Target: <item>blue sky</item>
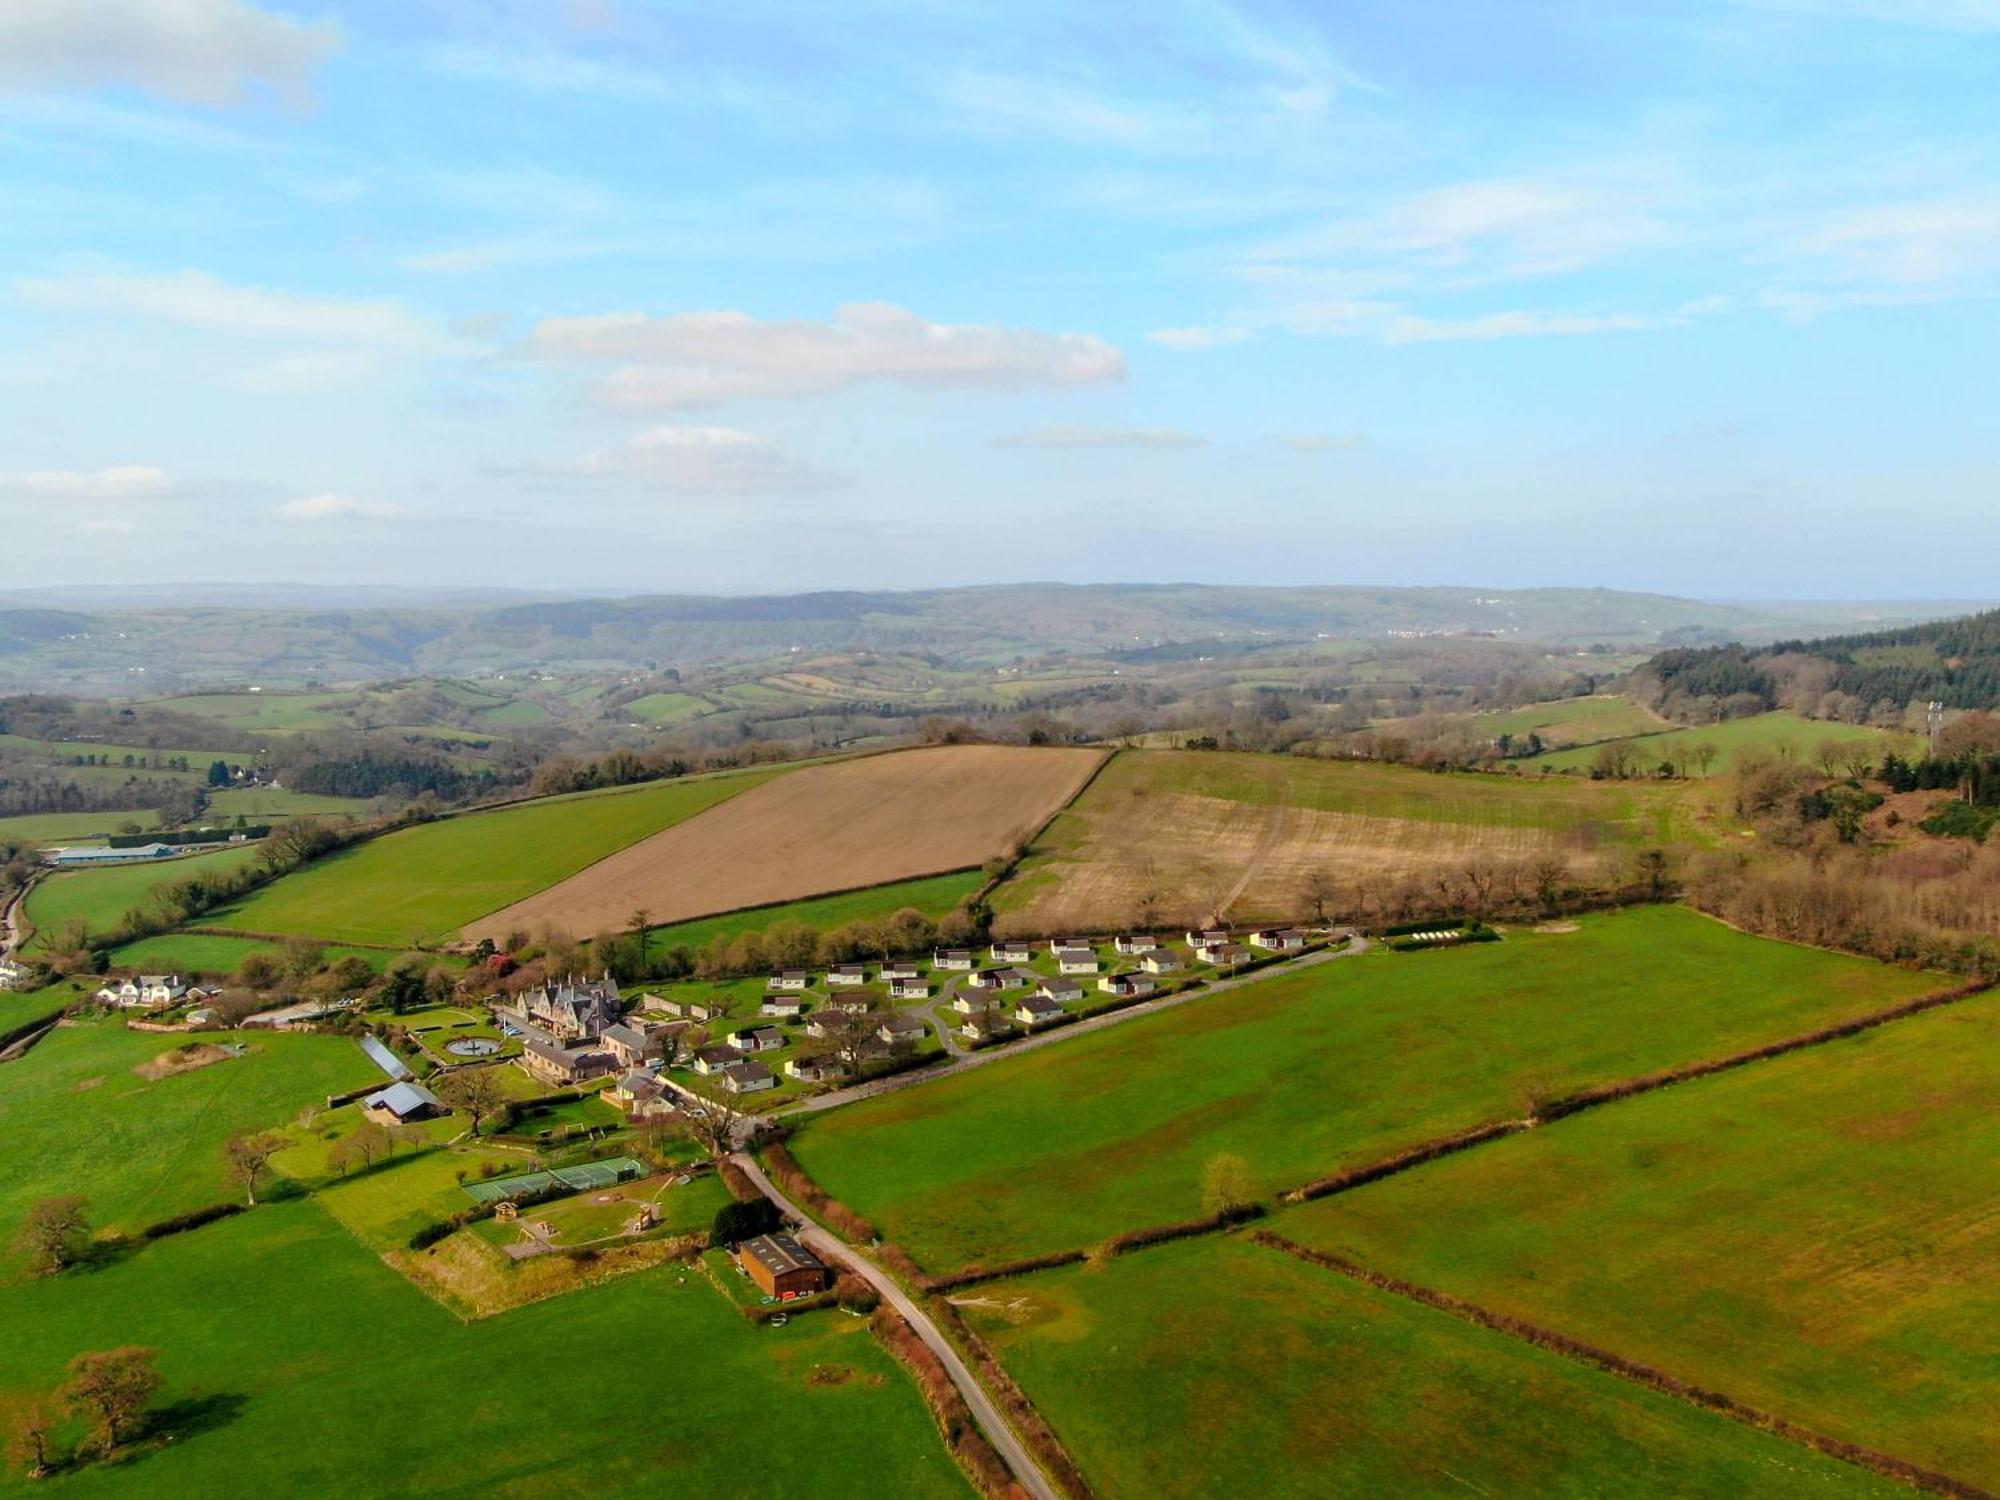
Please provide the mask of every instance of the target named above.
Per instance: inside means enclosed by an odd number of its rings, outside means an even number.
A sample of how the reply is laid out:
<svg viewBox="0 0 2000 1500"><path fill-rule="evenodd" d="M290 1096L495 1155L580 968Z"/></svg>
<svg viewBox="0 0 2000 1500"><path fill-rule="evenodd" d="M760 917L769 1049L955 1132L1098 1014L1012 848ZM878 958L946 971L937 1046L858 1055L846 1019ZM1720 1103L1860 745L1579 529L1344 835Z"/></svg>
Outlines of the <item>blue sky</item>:
<svg viewBox="0 0 2000 1500"><path fill-rule="evenodd" d="M2000 0L1687 0L1683 3L1015 4L661 4L627 0L402 0L313 6L228 0L9 0L0 7L0 580L56 584L119 576L734 591L1048 579L1603 585L1718 597L1986 596L2000 450L1994 391L2000 244Z"/></svg>

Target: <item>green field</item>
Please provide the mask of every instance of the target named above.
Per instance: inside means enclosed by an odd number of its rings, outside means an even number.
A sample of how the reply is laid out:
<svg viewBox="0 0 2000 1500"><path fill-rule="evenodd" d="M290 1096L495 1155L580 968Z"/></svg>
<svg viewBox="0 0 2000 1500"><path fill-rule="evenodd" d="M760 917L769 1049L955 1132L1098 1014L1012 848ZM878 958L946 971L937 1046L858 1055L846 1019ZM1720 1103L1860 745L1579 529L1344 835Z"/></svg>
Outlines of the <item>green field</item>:
<svg viewBox="0 0 2000 1500"><path fill-rule="evenodd" d="M282 1125L332 1092L360 1086L381 1075L351 1041L334 1037L272 1032L221 1034L203 1040L240 1040L253 1047L251 1054L148 1083L132 1070L178 1045L181 1037L129 1032L113 1021L58 1028L20 1061L0 1066L0 1155L17 1169L0 1176L0 1226L12 1226L29 1203L48 1194L79 1193L89 1199L94 1224L132 1229L181 1212L241 1196L226 1180L221 1148L230 1134Z"/></svg>
<svg viewBox="0 0 2000 1500"><path fill-rule="evenodd" d="M81 918L93 933L103 933L125 913L144 904L153 891L202 873L230 871L255 862L260 852L257 844L244 844L207 853L110 868L60 872L43 879L29 895L25 912L36 929L35 948L69 922Z"/></svg>
<svg viewBox="0 0 2000 1500"><path fill-rule="evenodd" d="M1123 1230L1196 1216L1202 1168L1219 1151L1242 1155L1265 1194L1485 1121L1522 1117L1532 1094L1628 1077L1803 1031L1941 986L1942 979L1745 936L1680 908L1658 907L1587 919L1570 934L1513 933L1502 943L1420 954L1339 958L948 1079L837 1110L803 1125L791 1147L808 1172L933 1271L1091 1245Z"/></svg>
<svg viewBox="0 0 2000 1500"><path fill-rule="evenodd" d="M1831 721L1811 720L1787 711L1777 711L1713 724L1648 735L1631 740L1638 765L1648 773L1677 750L1707 743L1719 748L1710 774L1731 770L1746 752L1770 755L1788 751L1809 765L1824 741L1862 742L1874 747L1878 756L1894 751L1905 755L1921 752L1921 740L1917 736ZM1592 744L1514 762L1526 770L1587 771L1603 747Z"/></svg>
<svg viewBox="0 0 2000 1500"><path fill-rule="evenodd" d="M106 812L33 814L0 819L0 842L20 842L41 846L80 844L101 844L107 836L127 823L137 824L143 829L151 829L158 824L157 813L149 808Z"/></svg>
<svg viewBox="0 0 2000 1500"><path fill-rule="evenodd" d="M176 932L142 939L111 951L113 966L145 972L174 972L199 975L232 975L249 954L259 952L279 956L281 946L271 941L194 932ZM399 955L389 949L328 946L323 950L326 961L352 956L359 956L378 972Z"/></svg>
<svg viewBox="0 0 2000 1500"><path fill-rule="evenodd" d="M1069 1269L979 1288L967 1312L1105 1499L1212 1496L1223 1474L1232 1493L1268 1497L1459 1495L1512 1496L1887 1496L1908 1491L1857 1469L1548 1352L1237 1239L1209 1238L1140 1252L1095 1268Z"/></svg>
<svg viewBox="0 0 2000 1500"><path fill-rule="evenodd" d="M391 833L324 859L255 893L241 904L215 913L202 925L228 931L267 934L307 934L334 941L393 947L445 937L469 922L526 897L625 847L781 773L776 767L738 773L651 783L632 788L536 801L492 811L463 815Z"/></svg>
<svg viewBox="0 0 2000 1500"><path fill-rule="evenodd" d="M362 695L346 692L246 692L196 694L157 700L141 705L204 718L240 731L292 731L352 727L347 713L341 712L364 701Z"/></svg>
<svg viewBox="0 0 2000 1500"><path fill-rule="evenodd" d="M210 793L203 823L218 825L241 816L252 823L310 816L358 816L367 812L369 803L367 799L301 793L278 787L256 786L220 790Z"/></svg>
<svg viewBox="0 0 2000 1500"><path fill-rule="evenodd" d="M746 932L762 931L779 922L798 921L823 932L858 919L884 917L908 906L935 920L952 910L984 883L984 875L978 869L893 883L863 890L700 919L653 929L654 952L684 945L698 953L718 937L733 937Z"/></svg>
<svg viewBox="0 0 2000 1500"><path fill-rule="evenodd" d="M1291 1237L1341 1251L1373 1267L1564 1332L1854 1442L1878 1448L1991 1490L2000 1487L2000 1425L1974 1414L2000 1412L2000 1176L2000 996L1989 995L1839 1043L1609 1106L1286 1214L1277 1227Z"/></svg>
<svg viewBox="0 0 2000 1500"><path fill-rule="evenodd" d="M647 695L620 706L615 712L640 723L668 724L694 717L710 710L711 706L707 701L693 694L677 692L661 692Z"/></svg>
<svg viewBox="0 0 2000 1500"><path fill-rule="evenodd" d="M1516 709L1476 714L1472 722L1477 732L1492 739L1507 733L1518 739L1537 732L1549 744L1581 744L1641 734L1670 727L1667 721L1622 695L1594 695L1532 704Z"/></svg>
<svg viewBox="0 0 2000 1500"><path fill-rule="evenodd" d="M99 1273L0 1287L0 1318L13 1334L0 1342L0 1419L56 1384L73 1353L137 1343L158 1348L173 1444L118 1466L93 1465L53 1482L67 1496L388 1495L552 1497L678 1494L783 1497L804 1495L963 1496L968 1493L913 1385L858 1321L825 1313L776 1329L751 1327L700 1275L669 1266L468 1324L431 1302L306 1200L269 1207L161 1242ZM48 1489L8 1473L0 1492L27 1495ZM559 1381L559 1410L535 1393Z"/></svg>

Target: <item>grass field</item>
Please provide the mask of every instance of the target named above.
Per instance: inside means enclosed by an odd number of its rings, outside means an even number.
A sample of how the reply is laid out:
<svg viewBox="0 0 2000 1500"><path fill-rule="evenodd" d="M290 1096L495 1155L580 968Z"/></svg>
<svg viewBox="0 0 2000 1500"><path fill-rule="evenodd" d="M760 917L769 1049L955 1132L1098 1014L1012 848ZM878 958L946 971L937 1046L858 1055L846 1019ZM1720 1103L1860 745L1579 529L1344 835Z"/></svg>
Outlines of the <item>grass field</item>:
<svg viewBox="0 0 2000 1500"><path fill-rule="evenodd" d="M1240 1154L1264 1194L1489 1120L1520 1118L1532 1093L1624 1078L1802 1031L1942 986L1940 979L1745 936L1682 909L1658 906L1584 920L1575 933L1512 935L1503 943L1428 953L1334 959L959 1076L833 1111L802 1126L791 1147L808 1172L933 1271L1095 1244L1116 1232L1198 1215L1202 1168L1219 1151Z"/></svg>
<svg viewBox="0 0 2000 1500"><path fill-rule="evenodd" d="M37 845L98 844L127 822L149 830L158 824L157 814L152 808L104 812L36 814L0 819L0 842L17 841Z"/></svg>
<svg viewBox="0 0 2000 1500"><path fill-rule="evenodd" d="M1293 1238L1343 1251L1371 1266L1573 1335L1854 1442L1880 1448L1991 1490L2000 1488L2000 1425L1974 1415L2000 1411L2000 1178L2000 996L1990 995L1839 1043L1613 1105L1288 1213L1277 1227Z"/></svg>
<svg viewBox="0 0 2000 1500"><path fill-rule="evenodd" d="M1667 721L1623 695L1593 695L1528 705L1515 709L1473 715L1475 730L1491 739L1507 733L1517 739L1536 733L1549 745L1573 745L1631 736L1672 727Z"/></svg>
<svg viewBox="0 0 2000 1500"><path fill-rule="evenodd" d="M1823 741L1861 742L1873 747L1878 757L1892 751L1906 755L1921 752L1922 743L1918 736L1829 721L1810 720L1788 711L1777 711L1700 727L1673 730L1631 740L1639 765L1649 771L1676 751L1707 743L1719 749L1709 774L1730 771L1745 753L1775 754L1785 750L1810 764ZM1590 745L1515 762L1526 770L1587 771L1602 747Z"/></svg>
<svg viewBox="0 0 2000 1500"><path fill-rule="evenodd" d="M264 888L239 905L214 914L203 925L240 932L314 935L333 941L389 946L436 938L576 873L590 864L781 774L775 767L727 775L657 782L609 793L542 800L490 812L468 814L396 832L339 853ZM629 902L611 925L622 927L633 903Z"/></svg>
<svg viewBox="0 0 2000 1500"><path fill-rule="evenodd" d="M230 937L205 933L176 932L143 939L111 951L113 965L148 972L172 972L217 976L233 974L250 953L279 953L279 945L267 940ZM378 972L399 955L389 949L328 946L324 949L327 961L350 956L359 956Z"/></svg>
<svg viewBox="0 0 2000 1500"><path fill-rule="evenodd" d="M96 1226L134 1228L187 1210L240 1197L241 1190L226 1182L221 1146L232 1133L284 1125L305 1106L322 1104L327 1094L367 1083L380 1075L349 1039L268 1032L235 1035L254 1048L251 1054L148 1083L132 1071L177 1045L175 1036L129 1032L114 1021L60 1027L21 1060L0 1068L0 1151L17 1169L0 1175L0 1226L13 1226L30 1201L54 1193L83 1194Z"/></svg>
<svg viewBox="0 0 2000 1500"><path fill-rule="evenodd" d="M202 873L234 870L257 860L259 846L246 844L197 855L102 869L61 872L45 878L29 895L25 912L37 930L30 948L37 948L69 922L80 919L95 933L102 933L127 912L143 905L153 891Z"/></svg>
<svg viewBox="0 0 2000 1500"><path fill-rule="evenodd" d="M1899 1486L1604 1373L1231 1237L1187 1242L1131 1255L1099 1267L1065 1270L978 1288L964 1308L1106 1500L1210 1496L1224 1474L1233 1493L1273 1497L1460 1495L1509 1496L1892 1496Z"/></svg>
<svg viewBox="0 0 2000 1500"><path fill-rule="evenodd" d="M797 921L824 932L855 919L882 917L908 906L934 919L952 910L983 883L984 875L976 869L956 873L887 884L856 891L680 923L655 929L652 938L658 950L682 945L699 952L718 937L733 937L743 932L760 931L782 921Z"/></svg>
<svg viewBox="0 0 2000 1500"><path fill-rule="evenodd" d="M1092 750L970 745L926 748L805 767L696 821L651 836L563 882L472 923L467 935L480 936L551 924L582 936L623 927L636 907L668 923L755 905L886 883L979 864L1038 827L1073 796L1101 758Z"/></svg>
<svg viewBox="0 0 2000 1500"><path fill-rule="evenodd" d="M692 694L677 692L661 692L648 695L624 704L614 712L638 722L658 724L674 723L696 716L709 710L710 706L704 699Z"/></svg>
<svg viewBox="0 0 2000 1500"><path fill-rule="evenodd" d="M1389 765L1257 754L1142 750L1122 752L1056 821L1035 854L994 896L1003 931L1043 933L1132 922L1143 897L1151 894L1162 922L1201 922L1224 908L1232 920L1295 917L1308 908L1301 889L1310 873L1323 872L1346 884L1463 865L1476 857L1514 861L1552 853L1581 871L1596 871L1607 854L1640 841L1692 837L1688 799L1681 788L1645 784L1565 782L1553 786L1500 775L1442 774Z"/></svg>
<svg viewBox="0 0 2000 1500"><path fill-rule="evenodd" d="M786 1498L805 1494L960 1497L968 1494L912 1384L857 1321L831 1314L800 1319L781 1329L754 1329L697 1273L667 1267L469 1324L459 1321L369 1254L312 1203L293 1201L163 1241L102 1272L0 1288L0 1317L14 1334L0 1342L0 1419L55 1385L73 1353L137 1343L158 1348L174 1444L124 1465L87 1467L55 1483L76 1496L238 1495L627 1496L674 1494ZM531 1372L560 1372L560 1414L520 1382ZM47 1488L7 1473L0 1494L38 1494Z"/></svg>
<svg viewBox="0 0 2000 1500"><path fill-rule="evenodd" d="M190 695L157 700L144 705L209 719L238 731L291 731L351 727L346 712L362 699L352 692L303 692L215 693Z"/></svg>
<svg viewBox="0 0 2000 1500"><path fill-rule="evenodd" d="M358 816L368 811L368 799L302 793L279 787L257 786L219 790L209 794L209 805L202 821L209 824L221 824L241 816L253 823L309 816Z"/></svg>

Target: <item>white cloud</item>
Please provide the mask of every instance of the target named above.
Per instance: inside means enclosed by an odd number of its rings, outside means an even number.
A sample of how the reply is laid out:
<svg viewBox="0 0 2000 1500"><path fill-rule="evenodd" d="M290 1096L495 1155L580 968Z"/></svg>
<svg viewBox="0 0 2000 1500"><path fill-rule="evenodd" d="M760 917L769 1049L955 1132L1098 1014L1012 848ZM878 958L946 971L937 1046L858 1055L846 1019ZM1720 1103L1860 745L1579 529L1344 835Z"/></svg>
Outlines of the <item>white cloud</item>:
<svg viewBox="0 0 2000 1500"><path fill-rule="evenodd" d="M1445 185L1399 201L1375 213L1337 220L1320 228L1269 242L1250 251L1251 262L1284 262L1369 255L1480 278L1519 279L1562 274L1671 239L1675 231L1660 212L1661 192L1640 173L1628 169L1602 178L1584 175L1478 180Z"/></svg>
<svg viewBox="0 0 2000 1500"><path fill-rule="evenodd" d="M1047 424L995 440L1002 446L1044 449L1165 448L1188 448L1202 445L1206 440L1191 432L1176 427L1111 427L1057 424Z"/></svg>
<svg viewBox="0 0 2000 1500"><path fill-rule="evenodd" d="M1841 278L1901 287L1940 286L2000 269L2000 192L1987 191L1858 208L1837 215L1792 246L1795 253L1819 263Z"/></svg>
<svg viewBox="0 0 2000 1500"><path fill-rule="evenodd" d="M406 514L401 507L385 502L364 500L335 493L322 493L288 501L276 507L276 513L286 520L313 523L346 519L392 519Z"/></svg>
<svg viewBox="0 0 2000 1500"><path fill-rule="evenodd" d="M169 494L173 488L167 474L156 466L112 466L92 471L42 470L0 474L0 495L15 495L35 498L92 502L111 502L155 498Z"/></svg>
<svg viewBox="0 0 2000 1500"><path fill-rule="evenodd" d="M769 493L826 488L839 481L770 438L737 429L715 426L660 424L644 430L621 445L589 454L568 472L584 477L625 478L667 490L694 493Z"/></svg>
<svg viewBox="0 0 2000 1500"><path fill-rule="evenodd" d="M541 358L626 361L603 382L599 397L612 407L673 409L715 406L742 399L823 395L875 379L922 387L1011 389L1096 383L1123 378L1126 363L1120 350L1096 336L991 326L933 324L904 308L880 302L840 306L831 322L767 321L736 311L697 312L661 317L627 313L545 320L532 332L528 352Z"/></svg>
<svg viewBox="0 0 2000 1500"><path fill-rule="evenodd" d="M1155 330L1147 335L1149 341L1167 348L1183 351L1197 351L1244 342L1252 337L1252 330L1241 326L1205 326L1195 325Z"/></svg>
<svg viewBox="0 0 2000 1500"><path fill-rule="evenodd" d="M937 103L964 127L1013 137L1026 135L1072 141L1133 146L1151 141L1166 133L1172 114L1162 115L1107 98L1084 82L1043 75L1017 74L962 69L942 77L933 88Z"/></svg>
<svg viewBox="0 0 2000 1500"><path fill-rule="evenodd" d="M1654 330L1679 320L1643 314L1571 314L1536 311L1505 311L1469 317L1443 319L1400 313L1383 320L1379 332L1386 343L1399 344L1454 341L1484 341L1521 337L1566 337Z"/></svg>
<svg viewBox="0 0 2000 1500"><path fill-rule="evenodd" d="M229 282L202 271L146 273L80 268L53 277L18 279L11 288L16 298L36 307L167 323L205 333L255 340L285 340L372 348L411 355L447 352L453 343L443 330L393 300L312 296Z"/></svg>
<svg viewBox="0 0 2000 1500"><path fill-rule="evenodd" d="M82 533L96 535L123 535L132 533L138 529L135 523L128 520L98 518L84 521L75 528Z"/></svg>
<svg viewBox="0 0 2000 1500"><path fill-rule="evenodd" d="M1295 452L1306 454L1318 454L1354 450L1364 445L1365 439L1357 434L1336 434L1309 432L1294 432L1274 435L1273 441Z"/></svg>
<svg viewBox="0 0 2000 1500"><path fill-rule="evenodd" d="M306 23L236 0L7 0L0 8L0 87L30 90L132 87L179 102L218 107L243 103L254 85L271 90L295 105L310 101L312 72L340 47L340 28L331 21Z"/></svg>

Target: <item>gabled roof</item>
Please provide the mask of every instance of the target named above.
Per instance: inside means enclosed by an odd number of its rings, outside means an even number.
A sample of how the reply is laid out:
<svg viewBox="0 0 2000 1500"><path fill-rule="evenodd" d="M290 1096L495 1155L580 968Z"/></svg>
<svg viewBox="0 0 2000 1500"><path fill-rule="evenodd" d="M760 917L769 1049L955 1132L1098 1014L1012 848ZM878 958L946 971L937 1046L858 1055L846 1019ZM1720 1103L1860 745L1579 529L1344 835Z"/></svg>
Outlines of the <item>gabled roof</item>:
<svg viewBox="0 0 2000 1500"><path fill-rule="evenodd" d="M366 1098L365 1108L386 1108L400 1118L406 1118L426 1108L443 1110L444 1106L438 1096L420 1084L410 1080L393 1084Z"/></svg>
<svg viewBox="0 0 2000 1500"><path fill-rule="evenodd" d="M739 1255L755 1260L774 1276L797 1270L825 1269L824 1263L790 1234L780 1233L746 1240L739 1247Z"/></svg>

